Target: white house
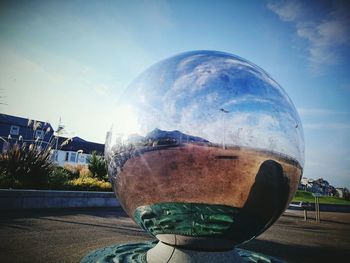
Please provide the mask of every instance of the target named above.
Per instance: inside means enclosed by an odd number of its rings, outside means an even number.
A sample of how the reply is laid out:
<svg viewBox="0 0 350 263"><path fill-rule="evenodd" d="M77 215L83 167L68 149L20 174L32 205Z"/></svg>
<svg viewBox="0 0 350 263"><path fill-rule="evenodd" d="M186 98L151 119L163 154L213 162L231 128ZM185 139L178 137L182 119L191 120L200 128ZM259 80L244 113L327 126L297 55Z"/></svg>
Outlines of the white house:
<svg viewBox="0 0 350 263"><path fill-rule="evenodd" d="M344 198L344 196L346 192L345 188L336 188L337 196L340 198Z"/></svg>
<svg viewBox="0 0 350 263"><path fill-rule="evenodd" d="M60 166L64 166L65 164L76 165L87 165L89 159L91 155L94 151L99 155L103 155L104 149L104 144L95 143L84 140L79 137L74 137L70 139L63 137L59 137L57 143L56 149L52 149L52 160Z"/></svg>
<svg viewBox="0 0 350 263"><path fill-rule="evenodd" d="M52 153L54 162L60 166L64 166L66 164L77 165L79 164L84 165L88 164L88 160L91 155L92 154L87 154L80 151L74 152L76 151L52 150Z"/></svg>

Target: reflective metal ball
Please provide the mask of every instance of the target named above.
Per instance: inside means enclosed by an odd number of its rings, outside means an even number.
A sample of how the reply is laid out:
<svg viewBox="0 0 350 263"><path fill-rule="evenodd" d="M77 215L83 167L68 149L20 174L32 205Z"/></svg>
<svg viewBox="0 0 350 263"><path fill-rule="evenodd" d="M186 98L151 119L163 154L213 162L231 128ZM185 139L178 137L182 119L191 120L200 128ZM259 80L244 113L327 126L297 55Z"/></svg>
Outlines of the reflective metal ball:
<svg viewBox="0 0 350 263"><path fill-rule="evenodd" d="M230 249L238 244L251 239L263 232L281 215L292 199L302 174L304 162L304 147L302 126L297 112L291 100L281 86L262 69L250 62L235 55L214 51L191 51L161 61L145 71L128 87L123 96L123 102L119 106L119 116L111 116L114 126L107 136L105 154L109 165L108 173L117 197L128 215L145 230L165 243L191 249L208 249L217 250Z"/></svg>

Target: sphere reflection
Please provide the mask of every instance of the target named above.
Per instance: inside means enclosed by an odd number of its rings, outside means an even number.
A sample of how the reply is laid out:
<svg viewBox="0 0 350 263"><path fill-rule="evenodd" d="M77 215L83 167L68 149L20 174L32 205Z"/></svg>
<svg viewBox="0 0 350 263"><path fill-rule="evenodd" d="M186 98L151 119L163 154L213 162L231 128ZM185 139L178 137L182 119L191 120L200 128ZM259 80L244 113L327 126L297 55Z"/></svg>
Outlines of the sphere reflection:
<svg viewBox="0 0 350 263"><path fill-rule="evenodd" d="M225 249L250 239L267 229L281 214L288 205L296 190L302 171L304 160L304 150L302 126L298 115L291 101L283 89L262 69L244 59L225 53L213 51L194 51L181 54L162 61L152 66L139 76L127 89L123 97L123 103L118 110L126 114L114 120L113 131L108 133L105 152L109 167L108 172L115 192L126 212L144 229L166 243L193 248Z"/></svg>

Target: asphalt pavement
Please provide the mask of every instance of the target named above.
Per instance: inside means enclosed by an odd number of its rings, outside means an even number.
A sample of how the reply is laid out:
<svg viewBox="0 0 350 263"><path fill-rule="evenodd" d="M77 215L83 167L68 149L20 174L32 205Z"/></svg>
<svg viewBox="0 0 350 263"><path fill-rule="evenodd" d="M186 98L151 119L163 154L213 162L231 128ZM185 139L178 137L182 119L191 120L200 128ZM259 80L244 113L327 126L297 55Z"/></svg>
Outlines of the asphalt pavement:
<svg viewBox="0 0 350 263"><path fill-rule="evenodd" d="M47 263L64 262L79 262L82 257L92 250L119 243L137 242L152 239L134 223L127 216L120 208L104 208L100 209L70 209L50 210L0 211L0 262L43 262ZM270 229L254 240L239 247L272 256L290 262L350 262L350 213L337 213L325 212L321 213L321 223L315 223L314 214L309 212L309 221L303 221L303 212L287 210L284 214Z"/></svg>

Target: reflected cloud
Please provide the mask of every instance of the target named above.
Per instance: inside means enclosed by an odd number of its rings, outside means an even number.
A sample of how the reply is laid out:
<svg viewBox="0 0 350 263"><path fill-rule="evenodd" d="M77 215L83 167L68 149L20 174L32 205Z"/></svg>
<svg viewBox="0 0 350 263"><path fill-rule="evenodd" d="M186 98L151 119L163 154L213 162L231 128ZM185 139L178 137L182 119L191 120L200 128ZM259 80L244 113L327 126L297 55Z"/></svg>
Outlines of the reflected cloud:
<svg viewBox="0 0 350 263"><path fill-rule="evenodd" d="M125 95L124 104L135 113L138 135L146 138L151 131L156 129L164 131L178 131L184 134L203 138L213 144L221 145L224 139L226 146L237 146L251 147L259 149L272 149L277 152L288 155L303 164L304 156L304 146L301 122L294 106L285 92L267 73L257 66L237 56L215 51L194 51L181 54L155 64L138 77L130 86ZM225 109L225 114L219 109Z"/></svg>

